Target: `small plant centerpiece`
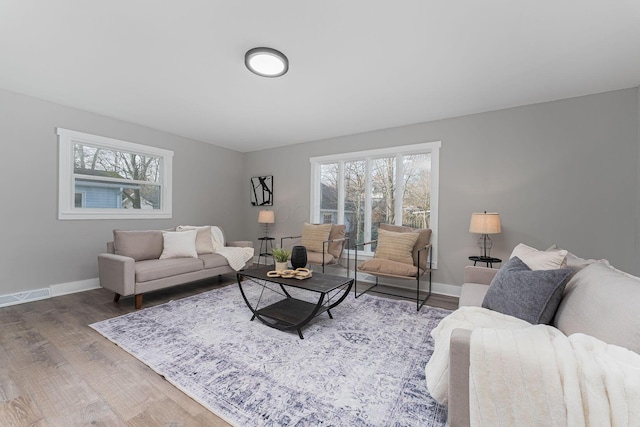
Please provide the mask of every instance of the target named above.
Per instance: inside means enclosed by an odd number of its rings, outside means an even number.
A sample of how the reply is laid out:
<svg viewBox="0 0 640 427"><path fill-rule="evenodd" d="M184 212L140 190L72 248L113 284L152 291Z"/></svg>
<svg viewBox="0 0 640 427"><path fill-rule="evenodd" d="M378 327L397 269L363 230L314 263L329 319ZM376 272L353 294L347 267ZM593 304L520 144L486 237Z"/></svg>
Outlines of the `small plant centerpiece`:
<svg viewBox="0 0 640 427"><path fill-rule="evenodd" d="M275 262L275 271L282 271L288 268L287 263L291 251L281 248L272 248L272 254L274 258Z"/></svg>

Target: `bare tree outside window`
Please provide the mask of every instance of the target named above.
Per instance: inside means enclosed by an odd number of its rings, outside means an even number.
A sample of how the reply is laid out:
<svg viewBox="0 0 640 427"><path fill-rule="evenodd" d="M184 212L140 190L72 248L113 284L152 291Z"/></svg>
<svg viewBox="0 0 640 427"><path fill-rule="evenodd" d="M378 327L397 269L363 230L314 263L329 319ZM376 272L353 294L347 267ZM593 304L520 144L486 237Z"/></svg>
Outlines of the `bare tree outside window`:
<svg viewBox="0 0 640 427"><path fill-rule="evenodd" d="M161 196L160 187L160 158L141 154L102 148L83 144L75 143L74 148L74 169L76 188L82 188L87 194L88 207L102 208L160 209ZM117 194L114 199L106 192Z"/></svg>
<svg viewBox="0 0 640 427"><path fill-rule="evenodd" d="M350 244L353 248L357 244L364 242L365 213L366 181L366 163L364 160L344 162L345 184L345 195L344 208L345 224L347 227L347 231L350 237Z"/></svg>
<svg viewBox="0 0 640 427"><path fill-rule="evenodd" d="M172 217L172 178L174 152L157 147L56 127L58 138L58 220L110 219L155 219Z"/></svg>
<svg viewBox="0 0 640 427"><path fill-rule="evenodd" d="M438 230L438 211L437 206L439 158L440 142L430 142L317 157L310 159L313 166L311 201L314 208L310 215L313 221L329 222L337 224L345 224L349 238L350 249L357 249L367 255L371 255L375 248L375 244L363 246L364 241L377 240L379 225L384 223L419 229L428 228L432 229L433 241L437 242ZM432 252L437 259L437 247Z"/></svg>
<svg viewBox="0 0 640 427"><path fill-rule="evenodd" d="M429 228L429 224L431 205L431 156L428 152L424 154L413 154L403 156L403 206L403 210L402 225L417 228Z"/></svg>
<svg viewBox="0 0 640 427"><path fill-rule="evenodd" d="M417 228L428 228L430 208L430 153L406 155L402 156L402 198L398 197L396 179L398 166L396 157L387 157L370 160L371 180L371 224L370 235L372 239L376 240L378 224L396 224L396 203L402 203L402 225ZM364 242L365 218L365 204L367 187L366 174L366 160L344 162L345 181L344 222L351 238L350 245L353 247ZM322 221L337 223L339 175L339 163L328 163L320 166L320 209Z"/></svg>
<svg viewBox="0 0 640 427"><path fill-rule="evenodd" d="M396 195L395 191L396 187L395 177L396 173L396 160L394 156L390 158L373 159L372 164L372 225L382 223L393 224L395 220L395 201Z"/></svg>
<svg viewBox="0 0 640 427"><path fill-rule="evenodd" d="M320 198L320 206L322 221L324 223L337 223L338 210L338 190L339 168L337 163L321 164L320 177L320 183L321 187Z"/></svg>

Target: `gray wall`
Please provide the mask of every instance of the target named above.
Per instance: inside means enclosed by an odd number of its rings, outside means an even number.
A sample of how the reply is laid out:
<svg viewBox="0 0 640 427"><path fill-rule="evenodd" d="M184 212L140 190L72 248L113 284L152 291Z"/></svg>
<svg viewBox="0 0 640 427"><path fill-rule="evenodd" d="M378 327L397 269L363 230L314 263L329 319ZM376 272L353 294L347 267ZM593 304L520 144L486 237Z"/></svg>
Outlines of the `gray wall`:
<svg viewBox="0 0 640 427"><path fill-rule="evenodd" d="M274 175L276 223L271 232L275 237L297 234L309 216L309 157L430 141L441 141L439 270L434 273L434 282L459 286L468 255L477 254L476 237L467 232L471 211L500 211L504 232L494 237L493 255L504 259L519 241L543 249L555 243L581 256L609 259L615 266L635 274L640 274L639 223L639 129L638 88L589 96L383 130L243 154L79 110L0 90L0 133L3 137L3 166L0 170L3 229L0 248L0 295L97 277L96 258L112 235L112 229L165 228L185 223L221 225L231 239L255 239L263 234L257 222L258 208L249 206L249 177L263 175ZM57 147L56 126L174 150L173 218L168 220L57 220Z"/></svg>
<svg viewBox="0 0 640 427"><path fill-rule="evenodd" d="M639 225L638 205L639 129L638 88L623 90L377 131L245 154L245 183L251 175L273 175L276 219L272 234L277 237L299 233L303 222L309 220L310 157L423 142L442 141L440 168L439 251L439 268L434 274L434 282L458 286L462 282L464 265L469 265L468 256L477 254L477 235L468 234L470 215L476 211L496 211L501 214L503 234L492 236L495 244L491 255L506 259L515 245L521 242L544 250L554 243L582 257L606 258L619 268L635 274L640 273L640 255L637 243ZM263 235L256 222L258 207L248 210L246 221L253 236Z"/></svg>
<svg viewBox="0 0 640 427"><path fill-rule="evenodd" d="M2 227L0 251L0 295L41 288L56 284L97 278L97 255L106 249L105 242L112 239L112 229L152 229L167 228L181 224L211 224L223 226L228 238L239 239L244 237L243 221L236 214L247 207L242 193L246 183L242 172L243 154L147 128L5 91L0 90L0 134L4 139L2 143L2 167L0 171L0 184L2 199ZM57 217L58 148L55 127L60 127L162 148L174 150L173 179L173 218L165 220L87 220L59 221Z"/></svg>

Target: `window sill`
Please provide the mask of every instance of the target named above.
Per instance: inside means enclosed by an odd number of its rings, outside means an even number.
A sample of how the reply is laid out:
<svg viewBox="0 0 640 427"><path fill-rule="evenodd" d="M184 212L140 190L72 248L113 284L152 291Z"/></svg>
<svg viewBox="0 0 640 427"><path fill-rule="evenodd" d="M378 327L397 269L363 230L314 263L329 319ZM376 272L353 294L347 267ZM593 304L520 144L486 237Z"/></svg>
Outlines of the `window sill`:
<svg viewBox="0 0 640 427"><path fill-rule="evenodd" d="M58 217L59 220L76 220L99 219L168 219L172 218L172 212L160 212L156 213L140 212L107 212L101 211L99 212L59 212Z"/></svg>

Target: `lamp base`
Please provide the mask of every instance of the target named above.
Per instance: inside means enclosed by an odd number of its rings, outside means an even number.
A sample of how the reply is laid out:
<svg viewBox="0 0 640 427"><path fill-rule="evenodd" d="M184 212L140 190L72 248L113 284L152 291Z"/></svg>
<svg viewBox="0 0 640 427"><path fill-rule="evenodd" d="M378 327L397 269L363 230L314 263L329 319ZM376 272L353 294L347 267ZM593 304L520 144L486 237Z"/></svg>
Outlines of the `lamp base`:
<svg viewBox="0 0 640 427"><path fill-rule="evenodd" d="M487 234L485 234L480 237L478 241L478 245L480 249L480 257L483 258L491 258L490 253L493 243L492 241Z"/></svg>
<svg viewBox="0 0 640 427"><path fill-rule="evenodd" d="M264 235L265 233L264 237L267 238L268 238L268 223L264 223Z"/></svg>

